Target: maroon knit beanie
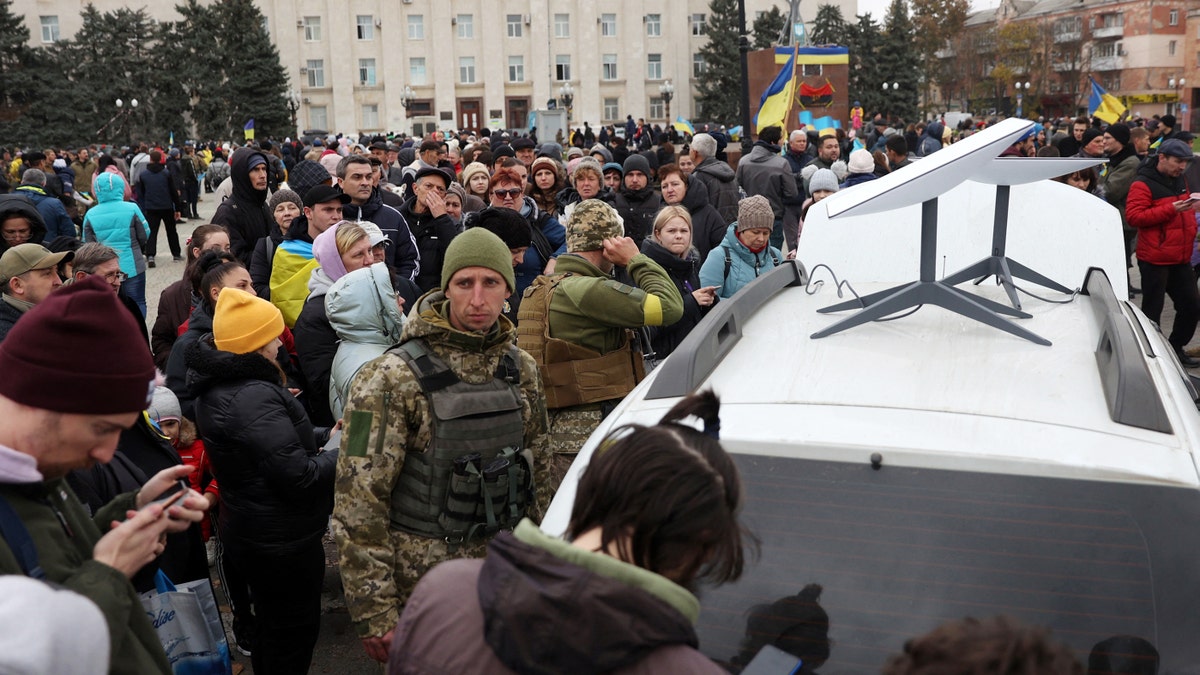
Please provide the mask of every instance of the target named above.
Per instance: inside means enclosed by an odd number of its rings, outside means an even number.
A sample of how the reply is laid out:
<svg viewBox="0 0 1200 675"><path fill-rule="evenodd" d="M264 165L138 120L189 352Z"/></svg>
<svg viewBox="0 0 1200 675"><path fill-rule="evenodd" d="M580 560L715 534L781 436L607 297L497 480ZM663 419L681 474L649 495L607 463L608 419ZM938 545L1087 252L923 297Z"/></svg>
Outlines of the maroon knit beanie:
<svg viewBox="0 0 1200 675"><path fill-rule="evenodd" d="M150 353L132 316L102 277L93 275L55 291L19 319L0 346L0 394L18 403L35 408L64 413L102 415L127 413L145 410L154 388L155 369Z"/></svg>

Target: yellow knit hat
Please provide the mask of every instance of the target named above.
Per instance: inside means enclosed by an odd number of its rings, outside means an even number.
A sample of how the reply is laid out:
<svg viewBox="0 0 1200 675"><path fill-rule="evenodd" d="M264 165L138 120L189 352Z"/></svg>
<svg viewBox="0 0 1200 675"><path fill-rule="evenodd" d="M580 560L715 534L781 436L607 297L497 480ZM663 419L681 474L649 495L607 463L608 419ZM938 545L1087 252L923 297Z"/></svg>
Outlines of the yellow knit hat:
<svg viewBox="0 0 1200 675"><path fill-rule="evenodd" d="M222 290L219 295L213 319L213 330L215 345L222 351L243 354L258 350L280 336L284 329L284 323L281 312L271 303L236 288L229 287Z"/></svg>

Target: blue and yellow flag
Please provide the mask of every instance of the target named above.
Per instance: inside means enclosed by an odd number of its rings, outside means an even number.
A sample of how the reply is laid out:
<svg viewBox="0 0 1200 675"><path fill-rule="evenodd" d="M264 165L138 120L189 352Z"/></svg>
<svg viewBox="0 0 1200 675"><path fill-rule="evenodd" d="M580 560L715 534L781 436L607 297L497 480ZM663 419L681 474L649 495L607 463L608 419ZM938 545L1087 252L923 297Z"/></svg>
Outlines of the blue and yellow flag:
<svg viewBox="0 0 1200 675"><path fill-rule="evenodd" d="M255 137L255 133L254 118L250 118L248 122L244 125L244 136L245 140L253 140Z"/></svg>
<svg viewBox="0 0 1200 675"><path fill-rule="evenodd" d="M1114 96L1106 92L1093 78L1089 77L1092 89L1089 101L1089 116L1098 118L1109 124L1115 123L1123 117L1127 110L1125 106Z"/></svg>
<svg viewBox="0 0 1200 675"><path fill-rule="evenodd" d="M677 116L676 120L673 124L673 128L681 133L695 134L695 130L693 125L690 121L685 119L680 116Z"/></svg>
<svg viewBox="0 0 1200 675"><path fill-rule="evenodd" d="M755 130L760 133L762 129L772 126L784 127L785 121L795 89L795 57L793 52L772 82L760 98L760 107L755 118Z"/></svg>

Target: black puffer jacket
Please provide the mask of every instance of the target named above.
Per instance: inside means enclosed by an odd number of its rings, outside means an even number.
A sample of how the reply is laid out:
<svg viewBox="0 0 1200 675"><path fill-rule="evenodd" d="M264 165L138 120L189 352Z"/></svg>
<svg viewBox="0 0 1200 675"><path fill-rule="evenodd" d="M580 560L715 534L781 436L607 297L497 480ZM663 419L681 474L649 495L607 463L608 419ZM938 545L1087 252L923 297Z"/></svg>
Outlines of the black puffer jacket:
<svg viewBox="0 0 1200 675"><path fill-rule="evenodd" d="M256 155L267 161L267 156L262 152L248 148L239 148L232 156L230 162L230 173L232 185L232 195L218 206L211 222L227 227L230 240L231 251L248 269L251 264L253 249L260 239L270 236L279 236L278 228L267 207L267 190L254 190L249 177L249 161Z"/></svg>
<svg viewBox="0 0 1200 675"><path fill-rule="evenodd" d="M414 208L416 197L415 195L404 202L399 211L409 226L419 251L420 267L416 282L423 293L440 286L442 268L446 251L452 239L462 231L447 213L435 218L428 210L420 214Z"/></svg>
<svg viewBox="0 0 1200 675"><path fill-rule="evenodd" d="M634 239L635 243L641 246L643 241L653 232L653 223L657 214L661 210L663 203L659 194L648 185L640 190L635 190L622 189L616 193L614 206L624 222L624 228L626 235Z"/></svg>
<svg viewBox="0 0 1200 675"><path fill-rule="evenodd" d="M583 201L582 197L576 189L569 185L560 191L556 197L557 211L559 215L564 214L567 206L579 203ZM602 186L599 193L594 197L612 206L615 202L615 194L612 189L606 186Z"/></svg>
<svg viewBox="0 0 1200 675"><path fill-rule="evenodd" d="M189 419L195 420L194 409L195 395L187 384L187 370L186 354L190 346L212 331L212 317L202 303L198 301L188 319L188 328L175 342L167 361L166 372L166 386L175 393L180 403L183 415Z"/></svg>
<svg viewBox="0 0 1200 675"><path fill-rule="evenodd" d="M687 191L680 205L688 209L692 217L692 242L697 251L701 261L705 260L710 251L721 244L727 230L727 226L718 211L710 202L704 182L689 179Z"/></svg>
<svg viewBox="0 0 1200 675"><path fill-rule="evenodd" d="M301 404L282 386L277 366L256 353L240 354L218 351L207 338L190 346L187 351L188 385L196 394L197 427L212 461L214 474L221 487L220 531L229 545L273 555L284 555L300 551L322 537L331 513L337 451L319 452L328 437L328 428L314 429Z"/></svg>
<svg viewBox="0 0 1200 675"><path fill-rule="evenodd" d="M642 252L665 269L683 298L684 310L682 318L674 324L650 328L651 342L657 359L665 359L716 304L702 307L691 293L701 287L698 276L701 260L690 256L686 259L682 259L652 239L646 239L641 248Z"/></svg>

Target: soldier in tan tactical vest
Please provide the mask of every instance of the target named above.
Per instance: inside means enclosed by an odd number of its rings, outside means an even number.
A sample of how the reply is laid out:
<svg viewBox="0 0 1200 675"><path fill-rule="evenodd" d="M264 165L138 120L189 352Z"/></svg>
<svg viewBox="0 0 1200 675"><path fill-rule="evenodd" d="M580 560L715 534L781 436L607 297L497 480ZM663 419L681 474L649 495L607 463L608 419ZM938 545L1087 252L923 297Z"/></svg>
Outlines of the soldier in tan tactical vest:
<svg viewBox="0 0 1200 675"><path fill-rule="evenodd" d="M560 255L554 275L541 276L526 290L518 315L518 345L536 359L546 393L555 489L584 442L613 408L644 376L641 351L631 343L632 328L669 325L681 319L684 301L665 269L640 252L631 238L624 237L622 224L615 209L600 200L587 200L577 205L566 224L568 254ZM621 284L610 275L617 264L626 268L638 287Z"/></svg>
<svg viewBox="0 0 1200 675"><path fill-rule="evenodd" d="M515 285L510 250L495 234L475 227L456 237L446 252L440 288L421 296L407 320L398 346L364 366L354 379L343 417L345 421L337 470L332 528L338 545L348 608L367 653L385 663L392 633L404 604L422 574L442 560L459 557L483 557L489 537L529 516L539 521L551 495L543 392L534 360L515 346L515 326L500 314Z"/></svg>

